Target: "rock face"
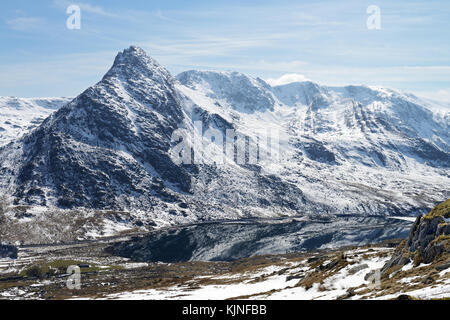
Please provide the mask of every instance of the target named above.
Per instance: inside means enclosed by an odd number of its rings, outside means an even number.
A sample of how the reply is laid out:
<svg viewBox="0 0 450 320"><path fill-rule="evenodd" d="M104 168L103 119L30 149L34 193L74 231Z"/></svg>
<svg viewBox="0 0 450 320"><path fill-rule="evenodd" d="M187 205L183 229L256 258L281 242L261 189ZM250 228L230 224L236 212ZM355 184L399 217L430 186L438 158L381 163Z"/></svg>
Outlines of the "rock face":
<svg viewBox="0 0 450 320"><path fill-rule="evenodd" d="M431 263L438 256L445 251L445 243L448 242L450 234L450 223L445 223L443 217L434 217L430 219L425 216L424 218L419 217L416 222L413 228L415 229L410 235L408 239L407 245L410 251L414 252L418 251L421 258L424 263Z"/></svg>
<svg viewBox="0 0 450 320"><path fill-rule="evenodd" d="M17 259L18 255L18 248L12 245L4 245L0 244L0 258L6 258Z"/></svg>
<svg viewBox="0 0 450 320"><path fill-rule="evenodd" d="M450 215L450 199L435 207L431 212L424 216L419 216L412 227L408 239L399 246L391 260L386 263L382 270L386 271L393 267L405 265L413 260L416 265L423 263L433 263L439 260L447 261L450 257L450 225L449 221Z"/></svg>

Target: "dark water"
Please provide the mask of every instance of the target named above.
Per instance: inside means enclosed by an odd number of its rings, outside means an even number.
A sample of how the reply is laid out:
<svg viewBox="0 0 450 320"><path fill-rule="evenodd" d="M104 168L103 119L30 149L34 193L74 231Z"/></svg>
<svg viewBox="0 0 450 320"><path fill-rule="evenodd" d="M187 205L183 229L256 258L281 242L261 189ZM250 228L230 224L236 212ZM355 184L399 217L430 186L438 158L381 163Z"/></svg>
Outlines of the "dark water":
<svg viewBox="0 0 450 320"><path fill-rule="evenodd" d="M136 261L149 261L176 262L193 260L198 261L228 261L251 256L265 254L275 254L333 248L349 245L362 245L379 242L389 239L406 238L412 223L405 221L383 217L372 217L343 216L324 219L297 219L264 221L258 220L205 223L169 230L154 232L143 237L115 245L109 249L114 254L130 258Z"/></svg>

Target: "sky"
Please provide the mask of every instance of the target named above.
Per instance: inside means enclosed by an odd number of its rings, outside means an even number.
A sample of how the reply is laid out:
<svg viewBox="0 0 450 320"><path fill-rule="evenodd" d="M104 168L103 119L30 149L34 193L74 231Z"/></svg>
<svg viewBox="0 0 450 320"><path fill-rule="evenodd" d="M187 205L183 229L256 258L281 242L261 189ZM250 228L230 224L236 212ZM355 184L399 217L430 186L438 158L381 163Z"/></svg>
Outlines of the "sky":
<svg viewBox="0 0 450 320"><path fill-rule="evenodd" d="M0 96L36 97L75 96L100 80L112 64L116 53L132 45L140 46L173 74L192 69L237 71L265 79L274 84L308 79L322 84L336 86L361 84L388 87L450 103L450 1L300 1L230 0L224 1L182 0L103 0L91 1L39 0L2 1L0 15ZM80 29L68 29L66 23L69 16L66 9L71 5L78 5L81 11ZM379 8L379 27L373 29L373 11L368 12L368 7L374 5Z"/></svg>

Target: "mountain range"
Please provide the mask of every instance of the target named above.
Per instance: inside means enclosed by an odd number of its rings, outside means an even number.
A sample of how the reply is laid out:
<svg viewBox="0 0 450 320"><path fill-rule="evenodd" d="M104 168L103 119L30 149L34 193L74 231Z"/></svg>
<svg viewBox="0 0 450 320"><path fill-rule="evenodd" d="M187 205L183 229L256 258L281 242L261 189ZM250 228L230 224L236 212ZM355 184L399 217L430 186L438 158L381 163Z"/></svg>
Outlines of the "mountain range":
<svg viewBox="0 0 450 320"><path fill-rule="evenodd" d="M11 198L15 205L125 211L157 221L180 223L208 220L335 214L360 215L408 215L426 212L436 203L449 198L450 172L450 111L436 103L390 89L365 86L331 87L307 81L272 87L263 80L237 72L187 71L175 77L138 47L132 46L117 55L112 67L99 82L73 99L34 99L0 98L0 189ZM223 154L222 149L226 142L218 138L218 132L225 136L231 131L237 136L231 142L231 153ZM270 140L275 146L268 157L263 158L265 142ZM256 161L250 161L252 144L257 146ZM200 149L179 149L180 143L185 146L204 146ZM244 150L243 161L238 161L240 148ZM180 162L180 157L194 161ZM214 131L214 139L207 135Z"/></svg>

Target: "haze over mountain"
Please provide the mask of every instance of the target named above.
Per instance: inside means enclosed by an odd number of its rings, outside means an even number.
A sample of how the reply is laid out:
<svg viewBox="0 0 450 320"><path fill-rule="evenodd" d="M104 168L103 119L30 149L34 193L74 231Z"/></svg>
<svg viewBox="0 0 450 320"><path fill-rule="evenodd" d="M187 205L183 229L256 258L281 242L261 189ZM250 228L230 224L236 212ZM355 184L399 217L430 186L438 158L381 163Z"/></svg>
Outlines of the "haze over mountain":
<svg viewBox="0 0 450 320"><path fill-rule="evenodd" d="M130 47L117 55L113 65L101 81L66 104L30 132L0 148L0 188L13 198L15 204L77 208L127 210L146 217L171 223L194 221L201 219L233 219L245 217L268 217L321 214L403 215L426 211L436 203L448 198L450 181L450 113L432 111L429 102L389 89L363 86L329 87L306 81L272 87L264 81L236 72L186 71L175 77L138 47ZM223 163L213 163L220 153L223 141L206 139L205 133L209 128L226 135L227 129L248 137L248 144L264 141L271 135L268 128L279 133L280 148L264 161L249 164L236 162L234 154L227 154ZM196 152L192 164L180 164L178 148L181 141L187 145L207 145L201 152ZM201 120L202 128L194 125Z"/></svg>

